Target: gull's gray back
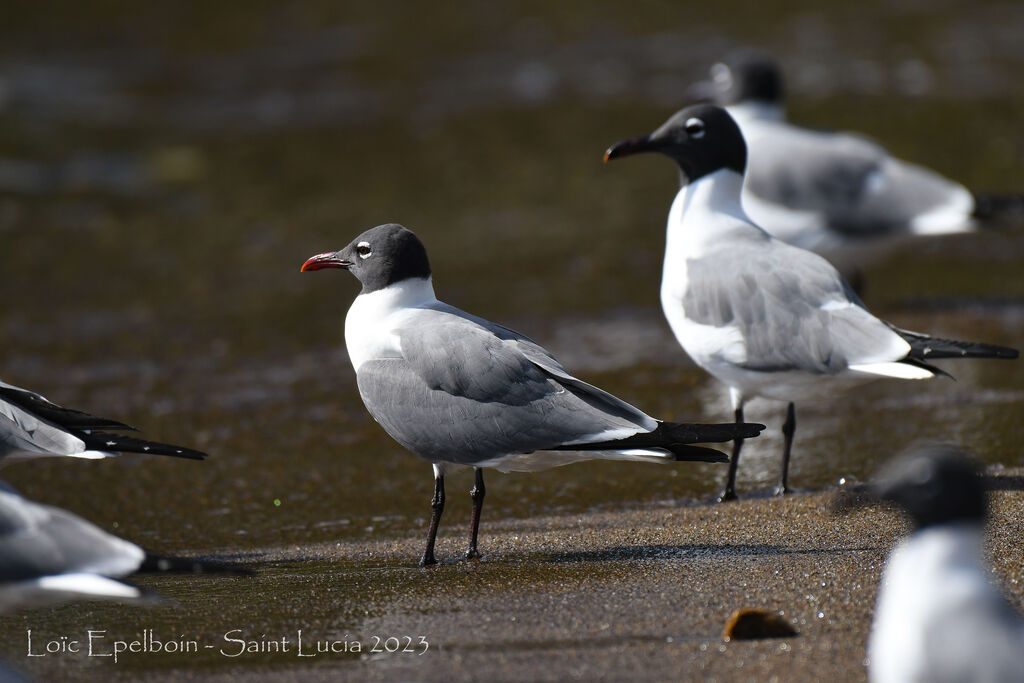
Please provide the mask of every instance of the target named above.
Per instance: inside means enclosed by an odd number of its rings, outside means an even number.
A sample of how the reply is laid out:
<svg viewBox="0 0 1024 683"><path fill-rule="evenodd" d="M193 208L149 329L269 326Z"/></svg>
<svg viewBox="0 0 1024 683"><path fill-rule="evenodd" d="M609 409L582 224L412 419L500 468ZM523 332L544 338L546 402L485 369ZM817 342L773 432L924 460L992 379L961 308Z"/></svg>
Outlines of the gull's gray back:
<svg viewBox="0 0 1024 683"><path fill-rule="evenodd" d="M470 464L503 455L532 452L586 440L597 435L619 432L624 436L654 428L656 421L624 402L571 376L552 356L529 338L441 303L410 315L399 334L403 358L368 361L360 366L357 379L360 393L369 411L393 438L411 451L431 461L446 461Z"/></svg>

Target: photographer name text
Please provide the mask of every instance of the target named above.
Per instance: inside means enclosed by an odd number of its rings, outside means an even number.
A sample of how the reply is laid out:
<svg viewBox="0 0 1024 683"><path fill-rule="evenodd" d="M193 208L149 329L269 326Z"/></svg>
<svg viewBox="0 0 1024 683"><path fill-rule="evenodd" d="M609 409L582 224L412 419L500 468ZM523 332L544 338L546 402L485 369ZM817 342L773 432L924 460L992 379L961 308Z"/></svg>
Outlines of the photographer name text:
<svg viewBox="0 0 1024 683"><path fill-rule="evenodd" d="M150 627L128 639L114 636L104 629L90 629L81 636L44 636L27 629L27 657L79 656L109 658L115 663L127 655L193 655L209 651L230 658L258 655L283 654L304 658L335 655L375 655L400 654L421 656L429 650L429 643L424 635L376 636L356 638L313 638L299 628L294 634L270 638L263 634L255 638L247 635L243 629L230 629L213 643L179 635L175 638L163 638Z"/></svg>

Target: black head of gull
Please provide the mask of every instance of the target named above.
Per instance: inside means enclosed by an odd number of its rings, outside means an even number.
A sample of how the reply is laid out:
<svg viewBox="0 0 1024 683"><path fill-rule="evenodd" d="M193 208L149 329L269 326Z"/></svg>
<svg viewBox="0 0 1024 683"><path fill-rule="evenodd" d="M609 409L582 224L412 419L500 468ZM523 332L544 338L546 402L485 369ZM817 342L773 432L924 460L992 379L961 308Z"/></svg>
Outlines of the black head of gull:
<svg viewBox="0 0 1024 683"><path fill-rule="evenodd" d="M869 487L869 493L876 499L894 504L908 515L915 529L962 522L983 523L987 513L986 495L978 467L963 450L951 445L931 445L918 448L887 464Z"/></svg>
<svg viewBox="0 0 1024 683"><path fill-rule="evenodd" d="M362 283L364 293L374 292L395 283L414 278L430 278L431 271L425 247L413 232L398 224L391 223L373 227L361 234L341 250L314 255L301 266L302 272L331 268L340 268L348 270Z"/></svg>
<svg viewBox="0 0 1024 683"><path fill-rule="evenodd" d="M705 176L722 169L729 169L741 175L745 172L747 157L746 145L739 127L725 110L715 105L702 104L688 107L676 113L651 134L621 141L609 148L605 154L605 161L645 152L659 152L675 160L683 175L683 184L691 183Z"/></svg>
<svg viewBox="0 0 1024 683"><path fill-rule="evenodd" d="M757 50L743 49L732 53L725 59L712 65L709 71L710 79L696 83L687 90L688 100L695 102L713 102L722 106L751 102L781 106L785 96L784 80L778 63L767 54Z"/></svg>

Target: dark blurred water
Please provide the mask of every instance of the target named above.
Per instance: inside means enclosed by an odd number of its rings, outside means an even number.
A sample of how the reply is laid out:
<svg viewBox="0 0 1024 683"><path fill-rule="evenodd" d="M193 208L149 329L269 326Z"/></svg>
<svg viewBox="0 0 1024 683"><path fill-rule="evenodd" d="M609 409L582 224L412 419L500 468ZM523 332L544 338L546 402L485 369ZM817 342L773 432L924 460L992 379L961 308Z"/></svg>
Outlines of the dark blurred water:
<svg viewBox="0 0 1024 683"><path fill-rule="evenodd" d="M395 220L418 232L430 251L438 294L447 301L520 330L545 344L577 374L666 419L729 420L726 393L691 365L668 331L657 301L664 223L677 181L670 164L658 158L605 168L600 155L612 141L651 130L680 104L684 87L731 48L752 43L778 54L791 80L791 118L810 125L861 130L895 151L981 190L1024 190L1022 4L1009 2L934 3L901 0L868 6L848 3L591 3L301 4L60 5L58 10L19 3L0 29L0 265L5 295L0 312L0 376L59 402L138 425L149 437L182 442L211 452L203 464L133 457L113 461L29 463L2 472L27 495L74 510L107 529L159 551L227 554L290 544L421 534L429 511L430 467L393 443L363 411L342 341L342 319L358 287L345 273L298 274L305 257L342 246L367 227ZM1024 363L947 363L958 382L879 383L801 407L791 480L797 488L819 489L846 475L862 477L907 442L924 437L961 441L988 463L1021 464ZM1018 346L1024 338L1024 230L1012 225L998 232L935 239L836 255L863 270L869 307L904 328ZM553 511L707 499L717 490L723 469L598 463L527 475L489 474L486 520ZM751 405L746 417L771 424L771 431L747 448L740 472L741 495L769 489L778 471L780 404ZM444 535L468 517L468 474L451 483Z"/></svg>

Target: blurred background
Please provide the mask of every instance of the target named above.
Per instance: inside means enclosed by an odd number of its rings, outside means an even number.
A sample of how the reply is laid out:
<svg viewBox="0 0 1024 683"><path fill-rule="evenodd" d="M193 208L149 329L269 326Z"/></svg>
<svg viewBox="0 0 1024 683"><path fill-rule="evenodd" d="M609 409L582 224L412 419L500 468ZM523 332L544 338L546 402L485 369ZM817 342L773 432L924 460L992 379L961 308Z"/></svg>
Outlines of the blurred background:
<svg viewBox="0 0 1024 683"><path fill-rule="evenodd" d="M421 535L429 512L431 468L396 445L363 411L343 343L343 317L359 286L343 272L298 273L308 255L339 248L368 227L395 220L416 231L428 246L441 299L519 330L547 346L574 372L664 419L719 421L732 419L724 390L691 365L662 320L658 297L665 219L678 182L669 161L651 157L605 167L601 153L620 138L650 132L683 103L684 89L733 48L753 45L778 55L789 81L791 120L811 126L857 130L876 138L895 153L983 191L1024 191L1024 5L1014 1L894 0L883 2L611 2L578 2L8 3L0 31L0 376L60 403L135 424L149 437L206 449L213 456L202 463L133 456L111 461L19 464L2 473L26 495L71 509L130 540L161 550L217 553L332 540ZM861 477L910 440L926 437L961 441L989 463L1020 465L1024 362L944 363L959 381L881 382L802 408L790 482L798 489L820 489L847 475ZM1024 230L1011 224L998 231L887 245L836 255L862 269L869 308L903 328L1020 347L1024 341ZM725 469L597 463L529 475L489 475L485 519L669 501L708 500L718 491ZM770 424L770 432L745 452L739 494L764 495L778 475L782 404L751 405L746 418ZM469 513L469 473L452 478L443 534L463 534Z"/></svg>

